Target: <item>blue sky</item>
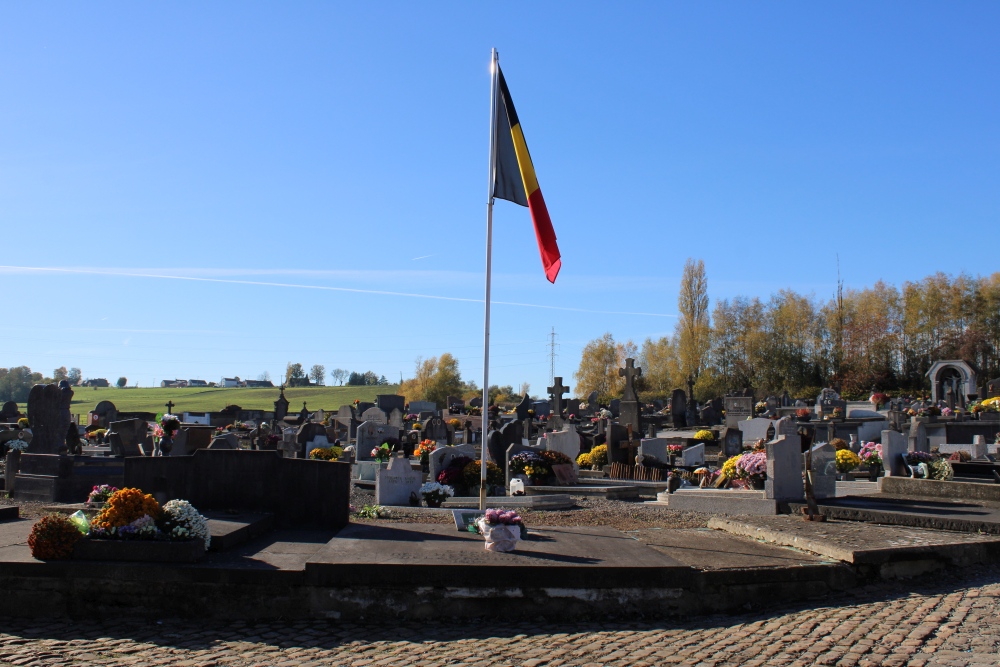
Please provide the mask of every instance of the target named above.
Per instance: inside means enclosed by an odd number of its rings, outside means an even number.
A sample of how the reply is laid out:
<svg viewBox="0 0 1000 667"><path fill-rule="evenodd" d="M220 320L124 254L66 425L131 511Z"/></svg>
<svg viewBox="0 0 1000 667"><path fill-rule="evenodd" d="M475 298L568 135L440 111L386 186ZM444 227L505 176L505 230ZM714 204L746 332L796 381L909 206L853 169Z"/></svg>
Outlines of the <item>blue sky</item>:
<svg viewBox="0 0 1000 667"><path fill-rule="evenodd" d="M544 280L527 209L499 201L495 211L494 300L494 316L491 381L543 390L549 379L548 333L557 332L556 374L571 378L585 342L610 330L618 339L656 337L673 331L678 281L686 257L704 258L712 300L790 288L825 299L835 291L837 258L847 287L918 279L932 272L995 272L1000 241L1000 98L997 3L532 3L216 3L147 4L6 3L0 6L0 223L3 253L0 282L8 316L0 326L0 366L25 364L47 373L61 365L81 367L85 377L119 377L148 386L163 378L279 377L288 361L408 377L418 356L457 355L464 377L482 381L482 325L490 47L497 47L563 252L563 269L554 287Z"/></svg>

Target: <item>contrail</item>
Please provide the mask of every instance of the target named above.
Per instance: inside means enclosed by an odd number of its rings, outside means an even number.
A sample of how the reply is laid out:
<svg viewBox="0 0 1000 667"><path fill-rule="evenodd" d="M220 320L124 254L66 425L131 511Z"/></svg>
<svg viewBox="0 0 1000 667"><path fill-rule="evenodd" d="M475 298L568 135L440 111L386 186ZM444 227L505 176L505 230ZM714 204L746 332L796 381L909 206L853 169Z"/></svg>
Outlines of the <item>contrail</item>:
<svg viewBox="0 0 1000 667"><path fill-rule="evenodd" d="M7 270L96 275L129 277L244 285L316 290L438 300L483 304L485 300L479 299L381 290L260 281L139 273L116 270L86 269L53 267L35 267L0 265L0 270ZM491 301L496 305L543 309L594 314L676 318L674 314L620 311L609 311L516 302Z"/></svg>

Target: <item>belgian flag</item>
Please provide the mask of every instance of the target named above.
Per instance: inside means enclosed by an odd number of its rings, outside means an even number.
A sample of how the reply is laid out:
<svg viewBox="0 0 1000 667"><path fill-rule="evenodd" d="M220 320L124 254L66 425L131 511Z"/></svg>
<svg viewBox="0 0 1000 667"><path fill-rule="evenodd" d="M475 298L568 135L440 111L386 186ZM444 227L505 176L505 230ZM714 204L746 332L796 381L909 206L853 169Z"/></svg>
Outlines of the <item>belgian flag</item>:
<svg viewBox="0 0 1000 667"><path fill-rule="evenodd" d="M537 181L534 168L510 94L502 72L498 66L499 92L496 112L497 124L496 133L497 139L494 190L494 197L510 201L528 207L531 215L545 273L548 280L554 283L561 267L561 259L553 226Z"/></svg>

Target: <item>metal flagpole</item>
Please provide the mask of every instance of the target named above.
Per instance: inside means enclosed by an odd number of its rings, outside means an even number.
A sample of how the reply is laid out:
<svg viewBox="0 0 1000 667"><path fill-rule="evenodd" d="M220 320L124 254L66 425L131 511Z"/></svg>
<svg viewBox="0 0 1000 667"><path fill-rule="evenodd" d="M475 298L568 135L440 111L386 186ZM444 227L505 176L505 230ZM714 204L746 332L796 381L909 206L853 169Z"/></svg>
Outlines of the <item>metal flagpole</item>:
<svg viewBox="0 0 1000 667"><path fill-rule="evenodd" d="M487 204L486 267L485 292L484 359L482 421L481 461L480 510L486 510L487 480L487 451L486 443L489 426L489 372L490 326L491 275L492 255L492 219L494 196L496 160L498 72L499 73L497 49L493 48L491 54L490 134L488 199Z"/></svg>

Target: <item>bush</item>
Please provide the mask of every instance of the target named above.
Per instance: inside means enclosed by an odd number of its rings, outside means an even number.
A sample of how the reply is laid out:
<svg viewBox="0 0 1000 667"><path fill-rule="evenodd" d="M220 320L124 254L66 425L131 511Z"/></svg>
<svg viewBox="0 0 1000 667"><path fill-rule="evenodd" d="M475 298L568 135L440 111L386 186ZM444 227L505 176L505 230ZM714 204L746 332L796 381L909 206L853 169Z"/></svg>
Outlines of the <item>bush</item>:
<svg viewBox="0 0 1000 667"><path fill-rule="evenodd" d="M42 560L60 560L70 558L76 544L83 536L79 530L64 516L54 515L44 517L33 525L31 532L28 538L28 545L34 558Z"/></svg>
<svg viewBox="0 0 1000 667"><path fill-rule="evenodd" d="M833 446L836 451L849 450L849 444L844 440L840 438L833 438L829 444Z"/></svg>
<svg viewBox="0 0 1000 667"><path fill-rule="evenodd" d="M313 460L334 461L338 460L342 454L343 448L335 446L325 448L316 448L311 451L308 457Z"/></svg>
<svg viewBox="0 0 1000 667"><path fill-rule="evenodd" d="M608 465L608 448L606 444L602 444L593 448L590 453L591 465L599 468Z"/></svg>
<svg viewBox="0 0 1000 667"><path fill-rule="evenodd" d="M590 452L582 452L577 458L577 464L582 468L591 468L593 465Z"/></svg>
<svg viewBox="0 0 1000 667"><path fill-rule="evenodd" d="M145 516L149 516L152 520L157 520L160 516L161 510L156 500L150 494L143 494L141 490L133 488L125 488L114 493L107 501L104 507L91 524L95 528L106 531L125 526Z"/></svg>
<svg viewBox="0 0 1000 667"><path fill-rule="evenodd" d="M710 442L715 440L715 435L713 431L706 429L701 429L696 432L694 436L695 440L706 442Z"/></svg>

